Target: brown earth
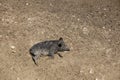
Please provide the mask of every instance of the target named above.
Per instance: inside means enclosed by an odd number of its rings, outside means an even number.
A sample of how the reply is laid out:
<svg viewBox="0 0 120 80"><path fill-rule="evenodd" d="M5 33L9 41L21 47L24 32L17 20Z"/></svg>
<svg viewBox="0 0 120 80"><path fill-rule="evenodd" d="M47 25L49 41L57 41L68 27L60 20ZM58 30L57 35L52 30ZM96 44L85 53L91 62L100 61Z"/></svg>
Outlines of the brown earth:
<svg viewBox="0 0 120 80"><path fill-rule="evenodd" d="M0 80L120 80L120 0L0 0ZM63 37L66 43L70 47L71 51L67 52L60 53L64 56L61 58L55 55L55 59L51 59L48 57L41 57L39 60L39 66L35 66L28 51L31 46L36 43L41 41L53 39L59 39L59 37Z"/></svg>

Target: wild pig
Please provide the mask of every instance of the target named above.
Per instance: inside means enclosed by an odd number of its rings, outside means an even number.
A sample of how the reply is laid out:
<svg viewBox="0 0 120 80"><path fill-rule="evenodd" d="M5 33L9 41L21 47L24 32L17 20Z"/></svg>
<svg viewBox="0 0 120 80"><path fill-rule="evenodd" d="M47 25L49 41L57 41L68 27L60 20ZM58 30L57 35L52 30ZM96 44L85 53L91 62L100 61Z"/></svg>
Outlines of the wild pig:
<svg viewBox="0 0 120 80"><path fill-rule="evenodd" d="M60 37L59 40L52 40L41 42L38 43L32 46L29 51L35 64L37 65L37 60L40 56L44 55L45 56L49 56L53 58L54 58L54 54L58 54L60 57L64 57L59 53L57 52L70 51L70 50L66 45L63 40L64 39Z"/></svg>

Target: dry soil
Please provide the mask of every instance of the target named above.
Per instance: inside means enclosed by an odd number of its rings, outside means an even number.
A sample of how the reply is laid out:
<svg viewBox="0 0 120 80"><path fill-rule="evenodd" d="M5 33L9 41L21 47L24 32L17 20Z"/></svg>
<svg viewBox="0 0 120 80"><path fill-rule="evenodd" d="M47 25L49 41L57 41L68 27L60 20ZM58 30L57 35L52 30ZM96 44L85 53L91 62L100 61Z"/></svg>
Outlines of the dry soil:
<svg viewBox="0 0 120 80"><path fill-rule="evenodd" d="M120 80L120 0L0 0L0 80ZM39 66L36 66L33 62L29 53L29 48L34 44L41 41L54 39L58 39L62 36L66 44L70 47L71 51L60 53L64 56L61 58L56 55L54 60L48 57L41 57L38 61Z"/></svg>

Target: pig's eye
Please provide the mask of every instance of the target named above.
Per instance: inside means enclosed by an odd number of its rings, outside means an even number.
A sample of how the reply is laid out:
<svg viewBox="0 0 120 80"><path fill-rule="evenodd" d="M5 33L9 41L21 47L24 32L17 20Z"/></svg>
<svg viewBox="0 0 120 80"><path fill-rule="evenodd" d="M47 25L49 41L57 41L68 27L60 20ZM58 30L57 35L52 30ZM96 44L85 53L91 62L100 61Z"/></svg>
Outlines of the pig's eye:
<svg viewBox="0 0 120 80"><path fill-rule="evenodd" d="M62 44L58 44L59 47L62 47Z"/></svg>

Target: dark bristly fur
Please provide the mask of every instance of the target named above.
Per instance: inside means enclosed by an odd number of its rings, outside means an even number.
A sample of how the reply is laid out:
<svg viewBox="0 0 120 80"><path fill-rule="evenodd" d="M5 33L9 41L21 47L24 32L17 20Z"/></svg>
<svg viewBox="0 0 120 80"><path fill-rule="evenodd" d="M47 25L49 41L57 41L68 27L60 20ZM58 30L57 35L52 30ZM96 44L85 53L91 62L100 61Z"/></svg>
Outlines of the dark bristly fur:
<svg viewBox="0 0 120 80"><path fill-rule="evenodd" d="M38 43L32 46L29 51L35 64L37 65L37 59L41 56L43 55L48 56L52 56L50 57L54 58L54 54L58 54L60 58L61 57L64 57L59 53L57 52L69 51L71 50L65 45L65 44L63 40L63 38L59 38L59 40L52 40L41 42Z"/></svg>

